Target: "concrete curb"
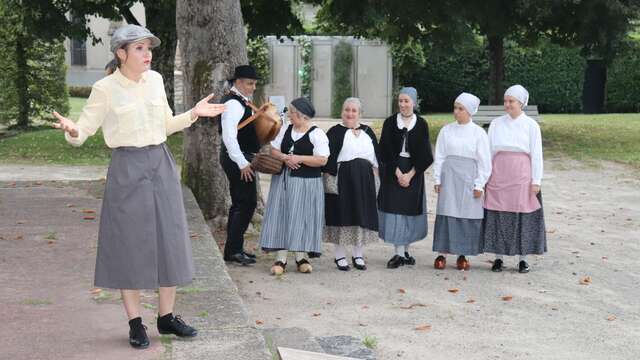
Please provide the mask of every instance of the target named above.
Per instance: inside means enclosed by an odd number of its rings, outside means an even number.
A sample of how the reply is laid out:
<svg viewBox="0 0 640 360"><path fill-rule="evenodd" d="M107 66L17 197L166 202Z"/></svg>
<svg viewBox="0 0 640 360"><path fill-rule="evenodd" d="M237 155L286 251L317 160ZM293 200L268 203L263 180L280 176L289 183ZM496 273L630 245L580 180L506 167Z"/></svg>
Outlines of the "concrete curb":
<svg viewBox="0 0 640 360"><path fill-rule="evenodd" d="M167 358L196 360L201 359L259 359L272 360L273 356L269 351L262 333L249 323L248 313L235 284L228 274L223 258L195 199L189 188L183 186L184 204L191 233L194 261L196 269L195 279L191 285L178 290L179 295L176 303L177 313L183 314L186 322L194 325L199 331L199 336L194 340L188 341L174 340L167 346Z"/></svg>

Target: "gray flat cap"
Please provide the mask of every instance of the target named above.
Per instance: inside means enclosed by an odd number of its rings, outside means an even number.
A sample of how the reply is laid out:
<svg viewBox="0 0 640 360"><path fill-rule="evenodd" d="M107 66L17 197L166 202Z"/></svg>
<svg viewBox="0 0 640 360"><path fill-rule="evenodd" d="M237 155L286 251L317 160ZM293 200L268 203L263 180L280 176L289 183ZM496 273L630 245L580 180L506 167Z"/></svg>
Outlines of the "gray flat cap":
<svg viewBox="0 0 640 360"><path fill-rule="evenodd" d="M118 49L127 44L138 41L146 39L150 39L152 48L159 46L161 43L160 39L155 36L147 29L141 26L136 25L128 24L117 29L113 34L111 38L110 46L111 52L115 53L117 49Z"/></svg>

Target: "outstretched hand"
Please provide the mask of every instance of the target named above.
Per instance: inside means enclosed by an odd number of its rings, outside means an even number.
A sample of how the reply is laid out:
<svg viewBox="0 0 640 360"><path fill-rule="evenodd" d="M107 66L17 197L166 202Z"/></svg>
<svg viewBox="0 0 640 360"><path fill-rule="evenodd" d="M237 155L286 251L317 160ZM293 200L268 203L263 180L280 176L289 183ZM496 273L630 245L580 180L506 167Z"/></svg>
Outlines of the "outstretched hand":
<svg viewBox="0 0 640 360"><path fill-rule="evenodd" d="M72 137L78 137L78 128L76 124L71 120L61 115L56 111L53 111L53 115L57 118L58 122L51 125L55 128L60 129L68 133Z"/></svg>
<svg viewBox="0 0 640 360"><path fill-rule="evenodd" d="M213 93L202 99L193 107L192 112L192 117L215 117L219 115L225 111L225 104L220 104L208 103L213 98L214 94Z"/></svg>

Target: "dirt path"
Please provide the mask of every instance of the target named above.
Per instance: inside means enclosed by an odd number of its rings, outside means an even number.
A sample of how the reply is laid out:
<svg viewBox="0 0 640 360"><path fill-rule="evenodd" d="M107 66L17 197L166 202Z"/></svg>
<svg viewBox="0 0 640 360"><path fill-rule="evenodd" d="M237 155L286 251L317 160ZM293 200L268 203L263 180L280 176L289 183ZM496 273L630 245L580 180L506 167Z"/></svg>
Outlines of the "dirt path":
<svg viewBox="0 0 640 360"><path fill-rule="evenodd" d="M418 265L394 270L385 269L385 265L392 252L392 247L379 242L366 248L369 270L362 272L353 270L347 273L337 271L332 260L331 245L324 245L325 256L313 261L314 273L308 276L296 273L293 266L281 279L267 275L273 259L270 255L260 255L257 266L247 268L231 266L229 270L250 310L250 316L261 321L264 328L305 328L315 336L352 335L373 342L378 359L558 359L577 358L600 359L631 359L640 354L640 343L635 342L640 335L640 179L623 166L607 163L596 169L568 160L547 160L543 188L549 252L545 257L529 257L533 271L525 276L514 271L515 259L506 259L507 270L499 274L490 272L489 255L472 258L472 271L461 272L454 269L455 259L450 256L447 270L437 272L432 266L435 257L431 250L434 215L430 214L429 236L411 248ZM435 199L431 190L428 199L430 210L434 207ZM586 277L590 277L591 283L579 284ZM430 173L426 188L432 189Z"/></svg>

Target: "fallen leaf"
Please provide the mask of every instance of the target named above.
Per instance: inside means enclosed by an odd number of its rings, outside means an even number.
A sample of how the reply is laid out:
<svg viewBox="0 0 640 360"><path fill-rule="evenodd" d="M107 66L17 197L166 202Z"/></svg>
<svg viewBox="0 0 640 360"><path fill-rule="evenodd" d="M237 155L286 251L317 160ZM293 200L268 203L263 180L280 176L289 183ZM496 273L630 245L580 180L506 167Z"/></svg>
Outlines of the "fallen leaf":
<svg viewBox="0 0 640 360"><path fill-rule="evenodd" d="M101 288L92 288L94 289L90 290L90 293L96 295L103 291L102 290Z"/></svg>
<svg viewBox="0 0 640 360"><path fill-rule="evenodd" d="M403 294L407 292L406 291L404 288L400 288L399 290L398 288L398 292Z"/></svg>
<svg viewBox="0 0 640 360"><path fill-rule="evenodd" d="M432 327L430 327L432 326L427 324L423 324L415 327L415 330L418 331L430 331Z"/></svg>
<svg viewBox="0 0 640 360"><path fill-rule="evenodd" d="M257 320L254 322L258 325L262 325L264 322L261 320Z"/></svg>
<svg viewBox="0 0 640 360"><path fill-rule="evenodd" d="M16 240L23 240L23 235L17 235L16 238Z"/></svg>
<svg viewBox="0 0 640 360"><path fill-rule="evenodd" d="M95 220L95 216L85 216L84 215L83 220Z"/></svg>
<svg viewBox="0 0 640 360"><path fill-rule="evenodd" d="M358 325L362 327L366 327L367 325L363 323L359 323Z"/></svg>
<svg viewBox="0 0 640 360"><path fill-rule="evenodd" d="M558 311L560 309L556 307L552 307L551 310L556 311Z"/></svg>
<svg viewBox="0 0 640 360"><path fill-rule="evenodd" d="M321 315L321 313L313 313L312 315L313 317L317 317Z"/></svg>
<svg viewBox="0 0 640 360"><path fill-rule="evenodd" d="M281 317L277 317L274 319L278 320L281 320Z"/></svg>
<svg viewBox="0 0 640 360"><path fill-rule="evenodd" d="M513 298L514 297L509 295L507 296L503 296L502 299L504 301L511 301Z"/></svg>
<svg viewBox="0 0 640 360"><path fill-rule="evenodd" d="M448 292L452 293L456 293L459 292L459 289L455 288L451 288L453 289L449 289Z"/></svg>
<svg viewBox="0 0 640 360"><path fill-rule="evenodd" d="M363 304L362 309L369 309L369 306L368 305L364 305Z"/></svg>
<svg viewBox="0 0 640 360"><path fill-rule="evenodd" d="M22 225L26 223L23 221L17 221L16 224L18 225Z"/></svg>
<svg viewBox="0 0 640 360"><path fill-rule="evenodd" d="M39 186L42 185L43 185L43 183L39 181L35 183L35 184Z"/></svg>
<svg viewBox="0 0 640 360"><path fill-rule="evenodd" d="M400 306L401 309L409 310L414 308L417 307L427 307L427 305L425 304L419 303L415 303L408 306Z"/></svg>
<svg viewBox="0 0 640 360"><path fill-rule="evenodd" d="M50 245L52 245L56 243L56 241L54 240L49 240L46 242Z"/></svg>
<svg viewBox="0 0 640 360"><path fill-rule="evenodd" d="M477 302L473 299L469 299L468 301L467 299L467 303L473 303Z"/></svg>
<svg viewBox="0 0 640 360"><path fill-rule="evenodd" d="M603 260L608 260L608 257L607 256L603 256L602 259Z"/></svg>
<svg viewBox="0 0 640 360"><path fill-rule="evenodd" d="M444 277L444 280L449 280L449 278L448 277Z"/></svg>
<svg viewBox="0 0 640 360"><path fill-rule="evenodd" d="M609 321L613 321L617 319L616 316L612 315L611 315L607 317L608 322Z"/></svg>
<svg viewBox="0 0 640 360"><path fill-rule="evenodd" d="M96 212L95 210L87 209L83 209L82 212L86 214L95 214Z"/></svg>
<svg viewBox="0 0 640 360"><path fill-rule="evenodd" d="M592 278L590 276L586 276L582 278L579 283L582 285L590 285L592 282Z"/></svg>

